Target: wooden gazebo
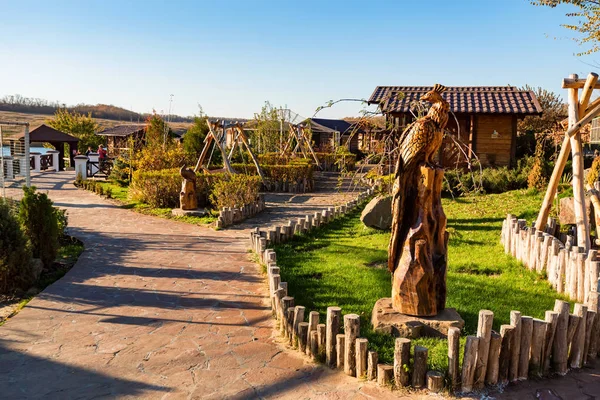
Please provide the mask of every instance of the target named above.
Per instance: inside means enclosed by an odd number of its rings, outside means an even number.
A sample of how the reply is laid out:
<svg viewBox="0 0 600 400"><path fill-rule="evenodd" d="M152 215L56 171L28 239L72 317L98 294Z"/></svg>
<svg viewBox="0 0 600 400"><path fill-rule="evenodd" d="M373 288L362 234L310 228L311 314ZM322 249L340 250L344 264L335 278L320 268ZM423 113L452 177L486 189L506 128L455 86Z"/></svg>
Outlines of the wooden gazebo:
<svg viewBox="0 0 600 400"><path fill-rule="evenodd" d="M50 143L59 153L59 169L64 171L65 164L64 160L65 154L64 143L69 144L70 152L69 157L71 165L74 165L74 158L79 140L78 138L67 134L44 124L41 125L29 133L30 143ZM23 141L25 137L21 136L18 140Z"/></svg>

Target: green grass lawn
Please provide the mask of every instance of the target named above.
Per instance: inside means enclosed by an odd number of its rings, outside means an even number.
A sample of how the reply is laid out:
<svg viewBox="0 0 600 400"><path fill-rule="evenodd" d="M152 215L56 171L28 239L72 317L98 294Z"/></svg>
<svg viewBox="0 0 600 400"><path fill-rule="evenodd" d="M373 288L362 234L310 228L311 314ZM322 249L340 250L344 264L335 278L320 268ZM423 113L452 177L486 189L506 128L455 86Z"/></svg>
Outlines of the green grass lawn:
<svg viewBox="0 0 600 400"><path fill-rule="evenodd" d="M531 222L537 215L542 196L521 191L513 191L508 193L459 198L455 200L444 199L443 204L447 215L450 238L448 252L447 307L455 307L465 321L462 340L464 346L464 336L476 333L479 310L488 309L494 311L494 329L498 331L500 325L510 323L510 310L519 310L523 314L543 319L545 311L553 309L555 298L561 298L541 276L527 270L518 262L505 254L499 241L502 222L508 212ZM290 295L295 297L296 304L305 306L308 311L319 311L323 322L327 307L335 305L342 307L343 313L355 313L361 315L361 335L369 339L369 347L379 352L379 359L390 364L393 360L394 337L373 333L370 321L372 308L379 298L391 296L391 276L387 269L387 247L390 233L367 228L360 222L360 211L333 222L326 227L276 247L278 265L281 269L282 281L288 282ZM447 371L447 340L422 338L412 342L428 347L430 369Z"/></svg>
<svg viewBox="0 0 600 400"><path fill-rule="evenodd" d="M111 191L111 197L121 203L122 207L128 209L141 213L179 221L197 225L209 225L217 219L218 215L212 212L203 217L185 216L173 216L171 212L171 208L157 208L131 199L128 194L129 188L111 182L97 181L97 184L101 185L106 193L107 189Z"/></svg>

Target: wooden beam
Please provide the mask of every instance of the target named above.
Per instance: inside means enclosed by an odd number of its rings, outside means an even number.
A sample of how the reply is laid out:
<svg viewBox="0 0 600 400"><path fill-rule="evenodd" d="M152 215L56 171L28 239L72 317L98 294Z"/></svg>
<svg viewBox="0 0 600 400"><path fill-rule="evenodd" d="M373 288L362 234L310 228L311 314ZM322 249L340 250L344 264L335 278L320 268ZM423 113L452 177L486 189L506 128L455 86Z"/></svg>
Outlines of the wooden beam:
<svg viewBox="0 0 600 400"><path fill-rule="evenodd" d="M562 84L562 88L565 89L583 89L585 86L587 79L571 78L572 77L568 78L564 78ZM593 87L593 89L600 89L600 83L596 83Z"/></svg>
<svg viewBox="0 0 600 400"><path fill-rule="evenodd" d="M577 230L577 240L578 246L583 247L586 253L590 249L589 227L589 223L585 205L584 172L584 167L583 150L581 140L581 136L579 133L570 138L573 170L573 179L572 179L574 203L574 211ZM578 89L569 89L568 104L569 128L576 125L579 120L579 112ZM577 75L573 74L570 78L577 79Z"/></svg>
<svg viewBox="0 0 600 400"><path fill-rule="evenodd" d="M219 149L222 154L223 162L224 166L228 173L235 174L231 166L228 158L224 148L223 147L220 142L222 137L216 135L215 130L223 127L218 122L212 123L208 120L207 123L209 128L209 132L214 138L215 144Z"/></svg>
<svg viewBox="0 0 600 400"><path fill-rule="evenodd" d="M250 155L257 169L257 171L262 181L265 182L265 177L263 172L259 164L258 160L255 156L251 148L250 147L247 137L244 132L242 126L238 124L237 126L236 124L236 129L238 133L238 136L242 141Z"/></svg>
<svg viewBox="0 0 600 400"><path fill-rule="evenodd" d="M579 116L583 116L589 104L590 99L594 88L598 80L598 74L594 73L590 73L587 78L583 89L581 95L579 102Z"/></svg>

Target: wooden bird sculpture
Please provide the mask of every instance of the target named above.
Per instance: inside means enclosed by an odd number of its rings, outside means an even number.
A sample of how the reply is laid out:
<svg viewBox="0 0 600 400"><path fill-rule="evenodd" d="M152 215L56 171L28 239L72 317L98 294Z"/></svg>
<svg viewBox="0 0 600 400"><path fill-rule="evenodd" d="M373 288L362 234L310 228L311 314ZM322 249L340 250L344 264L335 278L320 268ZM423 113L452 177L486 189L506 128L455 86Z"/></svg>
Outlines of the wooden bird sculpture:
<svg viewBox="0 0 600 400"><path fill-rule="evenodd" d="M448 121L449 104L441 95L447 90L444 85L436 84L433 89L422 96L420 100L432 103L427 115L418 119L405 130L399 139L399 157L396 165L392 204L392 214L394 218L388 252L388 268L393 273L402 254L405 240L410 228L412 218L415 211L415 204L409 204L406 199L414 199L417 194L417 181L420 177L419 168L422 163L430 167L434 166L433 158L440 148L443 140L443 131Z"/></svg>
<svg viewBox="0 0 600 400"><path fill-rule="evenodd" d="M185 165L180 168L180 174L183 178L182 187L180 194L180 208L183 210L194 210L198 208L198 203L196 193L196 175L194 171L190 169L186 169Z"/></svg>

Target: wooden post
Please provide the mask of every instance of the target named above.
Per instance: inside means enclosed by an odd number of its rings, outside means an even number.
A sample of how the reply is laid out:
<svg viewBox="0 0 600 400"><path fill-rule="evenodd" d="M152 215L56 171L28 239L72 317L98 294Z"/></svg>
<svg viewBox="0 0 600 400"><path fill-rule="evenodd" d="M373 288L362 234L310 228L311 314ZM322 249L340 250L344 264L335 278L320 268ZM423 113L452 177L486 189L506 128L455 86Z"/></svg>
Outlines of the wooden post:
<svg viewBox="0 0 600 400"><path fill-rule="evenodd" d="M304 317L305 307L303 306L296 306L294 310L295 310L293 323L292 338L292 345L296 347L296 344L299 332L298 329L300 323L304 321Z"/></svg>
<svg viewBox="0 0 600 400"><path fill-rule="evenodd" d="M310 347L310 354L313 358L313 359L317 360L318 358L319 351L318 350L318 332L315 330L311 331L309 331L309 333L310 341L309 339L310 346L307 346L307 348Z"/></svg>
<svg viewBox="0 0 600 400"><path fill-rule="evenodd" d="M421 388L425 386L425 376L427 371L427 367L428 349L424 347L420 346L415 346L414 351L414 359L412 379L412 386L415 388Z"/></svg>
<svg viewBox="0 0 600 400"><path fill-rule="evenodd" d="M410 351L411 341L406 338L395 338L394 363L394 376L396 387L403 387L409 385L409 379L408 368L410 364Z"/></svg>
<svg viewBox="0 0 600 400"><path fill-rule="evenodd" d="M501 343L499 361L499 367L498 380L500 384L507 384L508 380L510 360L512 353L512 346L517 344L513 341L514 330L515 328L511 325L501 325L500 330L501 339ZM523 335L523 329L522 332Z"/></svg>
<svg viewBox="0 0 600 400"><path fill-rule="evenodd" d="M577 329L582 318L580 316L572 314L569 314L569 319L567 331L567 341L568 345L571 350L569 354L569 365L571 359L573 347L573 343Z"/></svg>
<svg viewBox="0 0 600 400"><path fill-rule="evenodd" d="M515 344L510 351L512 351L511 356L509 367L509 381L514 382L518 380L518 373L520 354L521 328L521 315L520 311L512 310L510 313L510 324L515 327L513 334L513 341Z"/></svg>
<svg viewBox="0 0 600 400"><path fill-rule="evenodd" d="M554 312L558 312L558 316L554 341L552 347L553 351L552 352L553 356L552 359L555 372L563 375L566 374L568 367L567 358L568 360L568 350L567 331L569 319L569 303L561 300L555 300Z"/></svg>
<svg viewBox="0 0 600 400"><path fill-rule="evenodd" d="M391 385L393 378L393 366L389 365L381 364L377 364L377 381L378 385L383 387Z"/></svg>
<svg viewBox="0 0 600 400"><path fill-rule="evenodd" d="M368 339L364 338L357 338L355 342L356 350L355 348L356 358L356 377L361 378L366 377L367 371L367 357L368 343Z"/></svg>
<svg viewBox="0 0 600 400"><path fill-rule="evenodd" d="M593 291L590 293L590 297L588 301L588 308L596 312L596 318L595 316L592 332L590 345L588 353L588 364L594 362L598 354L600 335L600 295L597 291Z"/></svg>
<svg viewBox="0 0 600 400"><path fill-rule="evenodd" d="M338 369L344 369L345 361L344 362L345 346L345 335L343 334L337 334L336 337L336 347L338 351L336 353L336 365Z"/></svg>
<svg viewBox="0 0 600 400"><path fill-rule="evenodd" d="M569 360L570 367L573 369L581 368L583 366L583 362L585 346L586 323L587 311L587 306L577 303L574 308L574 315L580 317L580 321L577 326L571 347L571 350Z"/></svg>
<svg viewBox="0 0 600 400"><path fill-rule="evenodd" d="M308 340L308 322L300 322L298 325L298 349L299 349L301 353L306 353L306 344Z"/></svg>
<svg viewBox="0 0 600 400"><path fill-rule="evenodd" d="M326 326L326 362L331 368L335 367L337 359L336 345L335 340L336 340L336 336L339 332L341 317L341 307L327 307ZM343 348L338 347L337 350L343 352Z"/></svg>
<svg viewBox="0 0 600 400"><path fill-rule="evenodd" d="M501 344L502 339L500 335L492 330L490 341L489 352L488 364L486 374L486 384L494 386L498 383L499 367L499 360ZM511 347L517 347L516 345ZM511 356L511 362L512 360L512 354ZM509 373L510 376L510 370Z"/></svg>
<svg viewBox="0 0 600 400"><path fill-rule="evenodd" d="M315 311L311 311L309 314L309 318L308 325L309 325L308 332L309 344L311 341L311 335L313 331L315 332L317 331L317 327L319 320L319 313ZM307 346L306 350L306 354L309 356L317 356L317 354L313 354L312 351L312 346ZM318 345L318 342L315 344Z"/></svg>
<svg viewBox="0 0 600 400"><path fill-rule="evenodd" d="M286 334L287 330L287 325L286 321L288 312L293 306L294 308L294 298L289 296L284 296L281 301L282 305L281 314L282 312L282 321L280 327L280 332L283 337Z"/></svg>
<svg viewBox="0 0 600 400"><path fill-rule="evenodd" d="M564 286L565 279L566 261L568 256L568 252L565 248L561 248L559 252L556 276L556 289L558 293L564 293L565 289L565 284Z"/></svg>
<svg viewBox="0 0 600 400"><path fill-rule="evenodd" d="M444 376L442 373L435 371L428 371L426 375L427 387L428 390L433 393L439 393L443 389L444 383Z"/></svg>
<svg viewBox="0 0 600 400"><path fill-rule="evenodd" d="M588 366L588 359L591 342L592 337L591 336L597 314L596 311L588 310L586 317L586 325L584 345L584 355L583 364Z"/></svg>
<svg viewBox="0 0 600 400"><path fill-rule="evenodd" d="M458 388L460 378L459 363L460 330L460 329L456 327L452 327L448 329L448 371L449 377L451 384L451 390L457 390Z"/></svg>
<svg viewBox="0 0 600 400"><path fill-rule="evenodd" d="M360 317L356 314L348 314L344 316L344 324L345 340L344 371L347 375L356 376L356 367L355 363L356 359L355 350L355 342L360 332Z"/></svg>
<svg viewBox="0 0 600 400"><path fill-rule="evenodd" d="M477 336L479 338L477 356L477 361L473 386L476 389L482 389L485 385L485 379L488 360L489 346L491 336L493 320L494 315L492 311L486 310L480 310L478 323Z"/></svg>
<svg viewBox="0 0 600 400"><path fill-rule="evenodd" d="M533 332L533 317L523 316L521 319L521 334L520 347L519 370L519 380L526 380L528 377L529 364L529 360L532 336Z"/></svg>
<svg viewBox="0 0 600 400"><path fill-rule="evenodd" d="M289 345L293 345L294 344L293 339L294 324L293 324L295 313L295 307L292 307L287 310L287 326L286 330L287 334L287 340Z"/></svg>
<svg viewBox="0 0 600 400"><path fill-rule="evenodd" d="M473 382L476 365L476 358L479 341L479 338L475 336L467 336L466 341L463 360L462 373L462 392L468 393L473 390Z"/></svg>
<svg viewBox="0 0 600 400"><path fill-rule="evenodd" d="M585 295L585 273L586 259L586 255L578 252L577 257L577 262L576 266L577 270L577 300L582 303L585 302L584 293Z"/></svg>
<svg viewBox="0 0 600 400"><path fill-rule="evenodd" d="M533 325L531 347L529 366L529 373L532 375L541 375L543 368L543 363L542 359L546 336L547 327L547 323L543 320L537 319L533 319Z"/></svg>
<svg viewBox="0 0 600 400"><path fill-rule="evenodd" d="M318 324L317 327L318 348L319 354L324 353L325 353L326 335L326 325L324 324Z"/></svg>
<svg viewBox="0 0 600 400"><path fill-rule="evenodd" d="M550 361L552 353L554 340L556 333L557 324L559 315L559 313L555 311L545 311L545 321L548 323L547 328L544 348L543 355L543 371L542 371L544 375L548 374L550 369Z"/></svg>
<svg viewBox="0 0 600 400"><path fill-rule="evenodd" d="M378 357L378 353L374 351L369 351L367 357L367 380L372 381L377 379L377 371Z"/></svg>

